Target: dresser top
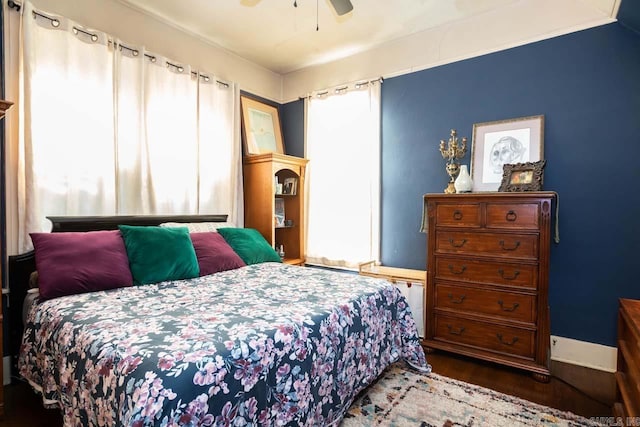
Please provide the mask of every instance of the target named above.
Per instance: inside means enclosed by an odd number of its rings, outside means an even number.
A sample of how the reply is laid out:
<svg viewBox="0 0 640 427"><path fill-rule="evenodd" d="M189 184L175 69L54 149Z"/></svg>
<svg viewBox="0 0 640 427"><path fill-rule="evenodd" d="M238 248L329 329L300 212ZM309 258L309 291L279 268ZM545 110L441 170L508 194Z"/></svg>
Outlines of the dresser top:
<svg viewBox="0 0 640 427"><path fill-rule="evenodd" d="M557 193L550 191L541 191L539 192L482 192L460 193L455 194L435 193L429 193L424 195L424 199L435 199L435 198L443 200L450 199L470 199L481 198L485 199L498 198L506 199L513 198L513 199L520 198L557 198Z"/></svg>

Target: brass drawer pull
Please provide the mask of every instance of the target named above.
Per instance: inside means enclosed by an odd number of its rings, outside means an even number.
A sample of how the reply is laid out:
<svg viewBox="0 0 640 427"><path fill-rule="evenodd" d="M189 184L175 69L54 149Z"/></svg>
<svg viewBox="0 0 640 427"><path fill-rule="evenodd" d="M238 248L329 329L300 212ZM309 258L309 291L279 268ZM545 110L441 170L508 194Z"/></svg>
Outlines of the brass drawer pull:
<svg viewBox="0 0 640 427"><path fill-rule="evenodd" d="M505 247L505 241L503 240L502 239L499 243L502 249L508 251L513 251L517 249L520 245L520 241L516 241L514 246L512 247Z"/></svg>
<svg viewBox="0 0 640 427"><path fill-rule="evenodd" d="M461 327L457 330L454 329L452 325L448 324L447 323L447 327L448 329L450 334L455 335L463 335L461 334L465 331L465 327Z"/></svg>
<svg viewBox="0 0 640 427"><path fill-rule="evenodd" d="M449 264L448 267L451 273L458 275L465 273L466 267L465 265L462 265L460 270L456 271L454 271L454 269L453 265Z"/></svg>
<svg viewBox="0 0 640 427"><path fill-rule="evenodd" d="M503 311L509 312L513 312L514 311L519 307L519 303L514 303L512 307L511 308L507 308L502 305L504 304L502 300L499 300L498 303Z"/></svg>
<svg viewBox="0 0 640 427"><path fill-rule="evenodd" d="M454 294L450 293L449 292L448 297L452 303L457 304L462 304L464 300L466 297L466 295L461 295L458 300L454 300L453 295Z"/></svg>
<svg viewBox="0 0 640 427"><path fill-rule="evenodd" d="M506 280L514 280L519 276L520 272L521 271L515 270L512 276L505 276L504 270L500 269L498 271L501 277Z"/></svg>
<svg viewBox="0 0 640 427"><path fill-rule="evenodd" d="M463 215L461 211L459 210L455 210L453 213L453 219L458 221L462 219L463 217Z"/></svg>
<svg viewBox="0 0 640 427"><path fill-rule="evenodd" d="M517 220L517 215L515 211L511 210L509 210L506 215L506 220L510 222L513 222Z"/></svg>
<svg viewBox="0 0 640 427"><path fill-rule="evenodd" d="M455 243L453 239L451 238L449 238L449 242L453 247L458 248L462 247L467 241L466 239L461 239L463 240L459 243Z"/></svg>
<svg viewBox="0 0 640 427"><path fill-rule="evenodd" d="M512 342L507 342L503 340L503 338L502 334L497 334L497 337L500 342L501 343L508 346L512 346L518 341L518 337L514 337L511 341Z"/></svg>

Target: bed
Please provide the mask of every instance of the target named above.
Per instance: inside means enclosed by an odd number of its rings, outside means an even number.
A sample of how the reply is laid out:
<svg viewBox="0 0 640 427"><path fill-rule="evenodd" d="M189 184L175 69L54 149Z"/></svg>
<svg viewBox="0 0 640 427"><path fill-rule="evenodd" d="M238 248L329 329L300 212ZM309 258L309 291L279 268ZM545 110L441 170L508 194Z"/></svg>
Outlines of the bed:
<svg viewBox="0 0 640 427"><path fill-rule="evenodd" d="M388 365L402 359L417 369L429 371L407 301L395 287L383 280L319 269L291 266L276 262L263 262L199 277L65 296L34 303L29 310L21 344L18 366L20 374L42 395L45 406L61 408L65 425L125 425L129 426L220 425L292 425L327 426L338 425L357 394L377 378ZM65 228L80 231L114 228L119 223L140 224L134 217L110 219L96 218L75 218Z"/></svg>

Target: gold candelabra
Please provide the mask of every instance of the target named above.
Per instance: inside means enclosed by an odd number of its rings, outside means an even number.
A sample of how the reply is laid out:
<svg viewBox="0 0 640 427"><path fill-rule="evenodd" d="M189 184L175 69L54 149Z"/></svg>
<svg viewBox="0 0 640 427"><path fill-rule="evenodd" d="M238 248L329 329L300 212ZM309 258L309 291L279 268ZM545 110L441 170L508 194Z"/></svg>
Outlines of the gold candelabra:
<svg viewBox="0 0 640 427"><path fill-rule="evenodd" d="M456 193L454 183L460 169L460 165L454 161L460 159L466 154L467 137L463 137L461 140L461 144L459 144L456 130L452 128L450 135L451 135L447 143L443 140L440 141L440 151L444 159L447 161L446 166L446 170L450 178L450 180L444 192L448 194Z"/></svg>

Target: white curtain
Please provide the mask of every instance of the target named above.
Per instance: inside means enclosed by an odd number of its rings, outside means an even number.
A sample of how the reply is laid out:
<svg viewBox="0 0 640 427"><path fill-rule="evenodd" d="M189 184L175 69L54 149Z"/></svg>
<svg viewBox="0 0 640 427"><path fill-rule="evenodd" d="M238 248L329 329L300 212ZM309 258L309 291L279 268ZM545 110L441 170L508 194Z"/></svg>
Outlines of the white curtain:
<svg viewBox="0 0 640 427"><path fill-rule="evenodd" d="M129 213L150 213L169 214L198 212L198 109L197 100L198 80L191 74L189 66L175 64L162 57L145 53L142 48L127 48L119 48L120 59L116 77L118 94L117 108L118 156L118 172L123 174L119 180L119 211ZM130 194L131 187L138 189L136 193Z"/></svg>
<svg viewBox="0 0 640 427"><path fill-rule="evenodd" d="M309 160L308 175L309 190L307 259L310 264L356 268L359 263L379 259L380 195L380 83L376 81L361 86L339 90L339 94L322 97L313 97L308 100L306 146L306 156Z"/></svg>
<svg viewBox="0 0 640 427"><path fill-rule="evenodd" d="M23 24L23 117L22 136L24 161L20 165L19 178L24 179L25 192L19 195L19 203L25 215L20 236L20 248L26 248L30 240L26 232L49 229L45 215L101 215L115 213L115 162L113 118L113 56L105 34L93 30L94 38L79 30L80 26L60 17L48 18L34 13L26 4Z"/></svg>
<svg viewBox="0 0 640 427"><path fill-rule="evenodd" d="M240 109L228 106L236 106L240 96L238 84L221 82L207 75L201 75L198 94L199 122L199 203L200 211L211 213L229 213L228 221L240 225L244 224L242 178L242 148L240 138ZM229 146L229 141L233 141L233 145Z"/></svg>
<svg viewBox="0 0 640 427"><path fill-rule="evenodd" d="M51 215L160 214L220 213L229 215L229 221L242 226L242 200L241 159L239 137L239 92L236 85L191 70L188 66L145 51L143 47L129 46L113 37L61 17L34 10L28 1L23 7L22 32L11 27L9 37L21 38L21 98L20 131L15 151L17 169L8 168L8 181L15 180L14 194L7 195L17 201L17 245L19 252L30 248L29 232L49 230L50 225L45 218Z"/></svg>

